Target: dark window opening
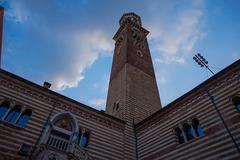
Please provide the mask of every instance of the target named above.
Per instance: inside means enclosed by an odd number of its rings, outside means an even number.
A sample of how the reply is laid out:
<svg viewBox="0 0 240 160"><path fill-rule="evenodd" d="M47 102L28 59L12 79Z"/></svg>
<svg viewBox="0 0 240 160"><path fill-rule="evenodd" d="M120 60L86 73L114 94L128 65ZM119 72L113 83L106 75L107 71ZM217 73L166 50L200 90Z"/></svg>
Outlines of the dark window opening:
<svg viewBox="0 0 240 160"><path fill-rule="evenodd" d="M82 134L81 128L79 128L78 139L77 140L77 144L79 144L80 145Z"/></svg>
<svg viewBox="0 0 240 160"><path fill-rule="evenodd" d="M143 53L142 52L138 50L137 52L138 56L143 57Z"/></svg>
<svg viewBox="0 0 240 160"><path fill-rule="evenodd" d="M194 132L193 128L188 124L186 122L183 126L184 130L187 140L190 140L194 138Z"/></svg>
<svg viewBox="0 0 240 160"><path fill-rule="evenodd" d="M232 100L234 105L235 105L236 108L239 113L240 111L240 97L234 97L236 98L232 98L234 99Z"/></svg>
<svg viewBox="0 0 240 160"><path fill-rule="evenodd" d="M120 109L119 108L119 102L117 102L116 105L116 110Z"/></svg>
<svg viewBox="0 0 240 160"><path fill-rule="evenodd" d="M8 102L3 102L0 106L0 119L4 118L3 117L9 109L10 103Z"/></svg>
<svg viewBox="0 0 240 160"><path fill-rule="evenodd" d="M80 147L82 148L86 148L88 145L90 136L90 132L88 131L86 131L82 136Z"/></svg>
<svg viewBox="0 0 240 160"><path fill-rule="evenodd" d="M203 135L203 130L201 125L197 119L195 118L192 120L192 124L197 137L202 137Z"/></svg>
<svg viewBox="0 0 240 160"><path fill-rule="evenodd" d="M119 108L119 102L114 102L113 107L113 111L117 111Z"/></svg>
<svg viewBox="0 0 240 160"><path fill-rule="evenodd" d="M8 122L13 124L13 122L14 124L19 115L21 111L20 107L17 106L12 109L10 111L6 117L5 120L8 121Z"/></svg>
<svg viewBox="0 0 240 160"><path fill-rule="evenodd" d="M181 144L185 142L183 132L181 129L177 128L176 127L175 131L178 138L178 142Z"/></svg>
<svg viewBox="0 0 240 160"><path fill-rule="evenodd" d="M17 122L17 126L18 125L21 127L25 127L25 126L30 118L32 113L31 110L25 110L27 111L23 112Z"/></svg>

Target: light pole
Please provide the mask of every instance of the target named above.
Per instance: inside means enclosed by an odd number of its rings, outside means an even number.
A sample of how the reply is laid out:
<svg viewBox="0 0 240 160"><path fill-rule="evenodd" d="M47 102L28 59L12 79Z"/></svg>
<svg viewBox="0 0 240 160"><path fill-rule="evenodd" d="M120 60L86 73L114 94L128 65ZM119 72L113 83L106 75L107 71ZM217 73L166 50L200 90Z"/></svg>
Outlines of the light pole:
<svg viewBox="0 0 240 160"><path fill-rule="evenodd" d="M192 58L194 59L196 63L199 63L197 64L201 66L202 67L206 67L214 76L215 73L210 69L208 65L208 61L199 53L198 53Z"/></svg>

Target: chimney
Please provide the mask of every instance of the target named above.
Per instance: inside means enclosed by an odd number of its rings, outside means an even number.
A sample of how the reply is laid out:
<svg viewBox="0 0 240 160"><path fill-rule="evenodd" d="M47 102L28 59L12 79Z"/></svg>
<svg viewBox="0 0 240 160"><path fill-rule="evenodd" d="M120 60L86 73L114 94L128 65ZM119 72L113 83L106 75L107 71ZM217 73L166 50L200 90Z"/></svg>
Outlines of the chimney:
<svg viewBox="0 0 240 160"><path fill-rule="evenodd" d="M4 13L4 9L1 5L0 7L0 68L1 70L2 58L2 43L3 29L3 23Z"/></svg>
<svg viewBox="0 0 240 160"><path fill-rule="evenodd" d="M45 81L43 85L43 87L49 89L51 87L51 83Z"/></svg>

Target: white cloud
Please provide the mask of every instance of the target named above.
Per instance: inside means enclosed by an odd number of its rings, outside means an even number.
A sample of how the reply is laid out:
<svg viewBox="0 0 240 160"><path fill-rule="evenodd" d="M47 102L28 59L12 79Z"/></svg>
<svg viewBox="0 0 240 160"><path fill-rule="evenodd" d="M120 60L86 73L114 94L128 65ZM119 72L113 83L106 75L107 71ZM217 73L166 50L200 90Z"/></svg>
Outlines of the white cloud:
<svg viewBox="0 0 240 160"><path fill-rule="evenodd" d="M103 99L92 99L90 103L93 105L99 105L97 106L104 105L105 104L105 100Z"/></svg>
<svg viewBox="0 0 240 160"><path fill-rule="evenodd" d="M166 77L157 75L158 78L157 79L158 84L165 84L167 82Z"/></svg>
<svg viewBox="0 0 240 160"><path fill-rule="evenodd" d="M48 4L48 7L40 8L48 2L47 0L34 2L32 1L23 1L22 4L21 2L9 0L10 8L7 12L8 18L16 22L21 23L21 27L32 28L26 31L32 32L28 36L29 39L36 39L35 44L28 43L26 46L34 45L34 49L32 54L36 55L40 54L42 59L38 59L36 63L40 64L45 63L44 67L48 69L47 72L38 68L39 76L41 71L43 75L48 81L52 83L52 89L58 91L78 86L80 81L84 79L84 71L88 68L102 55L108 55L112 52L114 44L110 36L104 31L99 28L93 27L92 26L87 29L81 28L81 19L71 20L70 22L68 15L59 9L57 4L51 0ZM56 18L61 16L61 19Z"/></svg>
<svg viewBox="0 0 240 160"><path fill-rule="evenodd" d="M8 12L10 18L11 16L15 21L26 24L31 22L31 25L27 26L27 29L31 28L31 32L35 33L36 31L35 37L41 37L34 44L36 48L46 48L46 53L43 52L39 53L37 49L33 50L34 54L41 54L42 56L40 61L44 61L45 66L48 70L43 69L40 71L45 76L47 80L51 82L54 90L63 90L67 88L77 87L80 81L84 79L84 72L100 57L98 56L109 54L113 52L114 43L111 39L111 32L104 28L109 26L109 23L103 24L99 27L97 26L99 22L95 23L89 18L81 19L81 16L74 17L80 19L73 20L69 15L70 9L67 14L64 10L60 10L53 1L42 0L44 1L22 1L24 2L9 0L11 8ZM149 27L145 27L151 31L150 40L151 50L158 53L157 57L153 57L156 63L177 63L181 64L185 63L186 55L192 51L194 44L202 37L203 33L200 27L200 23L203 16L203 12L201 6L203 5L201 0L197 0L189 7L183 9L179 12L175 13L170 12L177 7L173 5L173 8L169 7L171 4L175 4L175 2L170 2L166 8L165 5L162 9L167 8L171 8L167 11L170 13L165 12L153 13L159 10L158 6L147 2L153 8L149 10L145 9L142 15L146 14L150 20ZM165 24L164 21L159 22L159 17L164 17L168 20L168 15L175 14L171 20L172 21L167 20ZM53 46L44 43L46 37L51 40L48 42L54 42L58 45L51 47ZM155 3L161 6L163 2L154 1ZM85 14L89 16L96 17L94 14ZM142 25L147 26L147 24L144 20ZM48 7L43 7L47 3L48 3ZM89 25L88 29L82 29ZM110 16L107 12L105 16ZM76 9L76 13L78 13L78 9ZM43 42L42 45L38 41ZM27 38L32 38L31 35ZM38 76L42 74L35 74Z"/></svg>
<svg viewBox="0 0 240 160"><path fill-rule="evenodd" d="M64 41L68 41L72 42L68 45L71 45L73 53L69 54L71 60L73 60L69 64L68 68L65 72L61 72L62 77L58 75L54 77L53 78L53 89L59 90L63 90L67 88L77 87L80 81L84 78L83 73L86 68L91 67L92 64L97 60L101 53L105 53L103 54L110 53L113 49L113 44L111 40L106 36L104 32L100 31L87 31L83 33L82 32L78 33L73 33L70 37L66 39L66 36Z"/></svg>
<svg viewBox="0 0 240 160"><path fill-rule="evenodd" d="M93 99L90 101L90 105L95 106L96 109L100 110L104 110L106 101L104 100L106 99L101 99L97 98L99 99Z"/></svg>
<svg viewBox="0 0 240 160"><path fill-rule="evenodd" d="M203 37L205 33L201 29L203 15L202 6L203 5L202 1L194 1L191 7L186 9L182 10L180 14L176 15L176 17L172 19L174 21L168 23L150 24L150 29L153 33L150 37L152 43L153 51L158 52L158 57L154 60L158 63L164 63L168 64L173 63L181 63L179 64L185 63L185 59L192 51L193 47L196 43L199 40Z"/></svg>

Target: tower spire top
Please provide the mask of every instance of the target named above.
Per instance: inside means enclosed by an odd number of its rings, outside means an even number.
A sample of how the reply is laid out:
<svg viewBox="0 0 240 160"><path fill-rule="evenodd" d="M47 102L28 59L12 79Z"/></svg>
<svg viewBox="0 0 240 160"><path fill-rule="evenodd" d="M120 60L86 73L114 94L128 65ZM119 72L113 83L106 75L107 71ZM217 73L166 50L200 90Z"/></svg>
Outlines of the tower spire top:
<svg viewBox="0 0 240 160"><path fill-rule="evenodd" d="M121 26L127 23L131 23L136 24L140 26L142 26L142 24L140 16L139 16L133 12L127 12L129 13L124 13L120 19L119 22L120 26Z"/></svg>

